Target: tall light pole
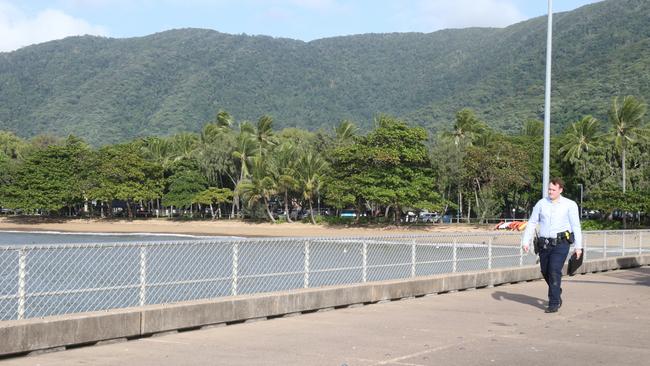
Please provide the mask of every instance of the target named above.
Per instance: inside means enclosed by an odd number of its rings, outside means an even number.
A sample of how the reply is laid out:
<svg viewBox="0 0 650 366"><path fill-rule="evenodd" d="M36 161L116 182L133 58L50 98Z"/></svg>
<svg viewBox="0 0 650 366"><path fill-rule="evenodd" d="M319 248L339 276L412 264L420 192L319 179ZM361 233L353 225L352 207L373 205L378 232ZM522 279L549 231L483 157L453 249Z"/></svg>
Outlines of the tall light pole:
<svg viewBox="0 0 650 366"><path fill-rule="evenodd" d="M548 15L547 38L546 63L546 73L545 96L544 127L543 167L543 196L545 199L548 195L550 163L550 110L551 88L551 73L552 27L552 0L548 0Z"/></svg>
<svg viewBox="0 0 650 366"><path fill-rule="evenodd" d="M583 216L583 184L579 183L580 191L580 214L579 216L581 220Z"/></svg>

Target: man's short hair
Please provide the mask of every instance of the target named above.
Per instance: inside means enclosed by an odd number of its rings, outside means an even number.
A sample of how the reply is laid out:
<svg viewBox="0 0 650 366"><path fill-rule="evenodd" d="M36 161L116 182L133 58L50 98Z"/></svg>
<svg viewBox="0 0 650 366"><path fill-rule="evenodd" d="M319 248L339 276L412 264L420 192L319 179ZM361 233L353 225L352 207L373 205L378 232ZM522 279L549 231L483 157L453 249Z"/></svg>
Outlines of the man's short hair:
<svg viewBox="0 0 650 366"><path fill-rule="evenodd" d="M558 186L559 188L564 189L564 182L561 178L557 177L553 177L555 178L550 179L550 183L551 183Z"/></svg>

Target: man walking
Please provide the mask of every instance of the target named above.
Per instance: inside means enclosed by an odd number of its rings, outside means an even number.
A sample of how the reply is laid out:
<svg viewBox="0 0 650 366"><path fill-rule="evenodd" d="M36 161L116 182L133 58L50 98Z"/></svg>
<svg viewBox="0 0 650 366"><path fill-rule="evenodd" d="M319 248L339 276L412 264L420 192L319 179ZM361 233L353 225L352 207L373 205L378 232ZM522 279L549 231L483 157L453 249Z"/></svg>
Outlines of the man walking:
<svg viewBox="0 0 650 366"><path fill-rule="evenodd" d="M530 243L537 225L540 224L539 236L536 240L535 246L540 258L540 265L542 274L548 285L548 296L549 302L545 313L556 313L562 304L561 295L562 291L561 286L562 268L569 252L570 244L575 243L575 248L577 259L582 255L582 237L578 207L575 202L562 196L564 182L559 178L550 179L548 190L548 197L540 200L535 205L531 216L526 227L521 243L525 252L529 251Z"/></svg>

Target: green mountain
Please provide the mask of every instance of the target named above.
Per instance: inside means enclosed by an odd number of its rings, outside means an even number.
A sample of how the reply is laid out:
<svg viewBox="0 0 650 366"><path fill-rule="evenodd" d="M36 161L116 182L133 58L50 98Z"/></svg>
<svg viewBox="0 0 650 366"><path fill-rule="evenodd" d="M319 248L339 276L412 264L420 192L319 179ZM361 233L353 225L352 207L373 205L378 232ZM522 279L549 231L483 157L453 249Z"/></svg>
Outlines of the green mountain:
<svg viewBox="0 0 650 366"><path fill-rule="evenodd" d="M178 29L137 38L115 39L89 36L68 38L27 47L0 55L0 129L13 131L24 137L45 133L61 135L75 134L96 145L118 142L138 136L170 134L181 131L197 131L222 108L239 120L256 120L263 114L272 115L275 128L296 127L314 130L321 128L329 129L343 119L351 119L363 128L371 127L375 116L380 113L395 115L436 131L450 126L457 111L465 106L471 108L491 126L505 130L517 130L524 119L543 118L546 39L546 17L539 17L504 28L477 28L421 33L370 34L330 38L307 42L262 36L232 35L201 29ZM603 119L613 96L631 94L650 102L650 0L609 0L554 15L552 123L556 131L584 114L592 114Z"/></svg>

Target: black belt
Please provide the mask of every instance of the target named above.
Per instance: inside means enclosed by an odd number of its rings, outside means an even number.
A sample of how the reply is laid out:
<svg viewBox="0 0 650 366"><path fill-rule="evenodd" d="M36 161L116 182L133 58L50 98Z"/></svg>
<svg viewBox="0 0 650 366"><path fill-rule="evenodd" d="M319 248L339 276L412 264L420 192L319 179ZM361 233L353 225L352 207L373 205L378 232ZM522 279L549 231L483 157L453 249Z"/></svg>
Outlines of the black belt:
<svg viewBox="0 0 650 366"><path fill-rule="evenodd" d="M566 244L568 245L572 243L574 239L573 238L573 234L567 231L558 234L556 238L540 237L536 238L534 242L534 249L536 254L543 250L546 250L550 248L555 247L558 245Z"/></svg>
<svg viewBox="0 0 650 366"><path fill-rule="evenodd" d="M538 240L540 240L541 245L545 246L549 246L553 247L557 245L564 244L570 244L571 242L563 237L561 238L555 238L539 237Z"/></svg>
<svg viewBox="0 0 650 366"><path fill-rule="evenodd" d="M554 246L558 243L558 240L555 238L539 237L539 241L540 239L543 243L544 244Z"/></svg>

